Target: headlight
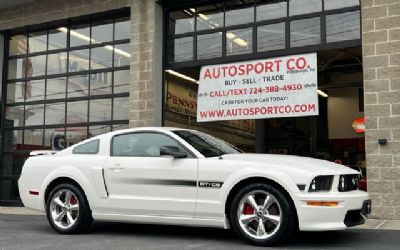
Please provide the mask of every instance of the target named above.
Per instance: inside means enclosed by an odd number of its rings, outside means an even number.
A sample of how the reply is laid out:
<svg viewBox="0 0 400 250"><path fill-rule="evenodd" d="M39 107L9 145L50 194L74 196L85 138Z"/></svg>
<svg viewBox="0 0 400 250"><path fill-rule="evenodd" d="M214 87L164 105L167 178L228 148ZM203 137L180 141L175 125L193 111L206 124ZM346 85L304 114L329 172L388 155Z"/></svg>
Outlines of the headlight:
<svg viewBox="0 0 400 250"><path fill-rule="evenodd" d="M341 175L339 178L338 192L344 192L348 191L357 190L358 188L359 177L360 175L356 174L358 175Z"/></svg>
<svg viewBox="0 0 400 250"><path fill-rule="evenodd" d="M333 180L333 176L329 176L318 176L313 179L311 183L309 188L309 192L317 192L330 191L332 187Z"/></svg>

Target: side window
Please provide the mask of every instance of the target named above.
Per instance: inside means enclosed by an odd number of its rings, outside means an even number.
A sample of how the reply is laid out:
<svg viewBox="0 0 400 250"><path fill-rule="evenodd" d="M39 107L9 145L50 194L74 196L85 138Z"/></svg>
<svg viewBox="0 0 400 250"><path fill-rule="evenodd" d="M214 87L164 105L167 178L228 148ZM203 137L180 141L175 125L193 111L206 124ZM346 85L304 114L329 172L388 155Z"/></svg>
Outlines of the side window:
<svg viewBox="0 0 400 250"><path fill-rule="evenodd" d="M97 154L99 150L99 140L93 140L91 141L76 147L73 150L73 154Z"/></svg>
<svg viewBox="0 0 400 250"><path fill-rule="evenodd" d="M160 148L163 146L173 146L178 147L181 151L186 152L186 150L179 145L176 141L169 137L165 135L156 133L134 133L130 134L126 134L120 135L113 137L112 142L112 149L111 156L125 156L148 157L160 157Z"/></svg>

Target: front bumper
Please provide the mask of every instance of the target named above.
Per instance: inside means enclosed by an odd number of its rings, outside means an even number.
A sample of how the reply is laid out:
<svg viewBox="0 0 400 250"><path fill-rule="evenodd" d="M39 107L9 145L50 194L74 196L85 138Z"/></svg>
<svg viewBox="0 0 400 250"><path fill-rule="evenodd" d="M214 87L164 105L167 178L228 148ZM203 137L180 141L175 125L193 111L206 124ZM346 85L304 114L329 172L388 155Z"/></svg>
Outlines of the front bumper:
<svg viewBox="0 0 400 250"><path fill-rule="evenodd" d="M351 210L347 212L344 220L344 224L348 227L350 227L360 225L365 223L365 220L367 216L371 213L371 200L365 200L363 204L362 209L356 210Z"/></svg>
<svg viewBox="0 0 400 250"><path fill-rule="evenodd" d="M299 221L299 229L302 231L316 231L339 230L352 226L363 224L365 220L365 216L370 212L370 205L366 208L366 201L370 200L367 192L356 190L358 191L344 192L310 193L302 193L298 195L296 205ZM325 206L311 206L307 205L307 201L327 201L338 202L338 206L323 207ZM365 215L361 215L362 211Z"/></svg>

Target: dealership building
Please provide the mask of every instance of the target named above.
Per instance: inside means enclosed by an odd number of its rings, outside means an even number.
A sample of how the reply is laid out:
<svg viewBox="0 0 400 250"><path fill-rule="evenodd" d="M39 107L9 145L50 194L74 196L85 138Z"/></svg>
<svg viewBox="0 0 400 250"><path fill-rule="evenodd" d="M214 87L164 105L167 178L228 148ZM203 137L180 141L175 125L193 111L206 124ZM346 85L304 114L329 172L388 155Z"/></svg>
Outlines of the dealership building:
<svg viewBox="0 0 400 250"><path fill-rule="evenodd" d="M1 0L0 5L0 75L1 83L0 205L20 205L17 183L24 162L32 150L60 150L90 137L114 130L145 126L169 126L202 130L225 140L246 152L299 155L339 162L350 167L361 170L373 203L372 217L384 219L400 219L400 2L396 0L238 0L231 1L203 0ZM205 121L198 118L198 109L209 103L207 93L198 91L206 85L203 69L228 69L226 78L218 82L212 73L208 72L210 79L214 77L214 83L226 86L236 95L234 73L229 78L231 66L235 73L258 69L268 75L264 83L271 86L281 78L287 77L276 70L277 62L288 60L291 71L312 70L315 81L303 85L295 80L284 92L293 91L300 103L312 100L297 87L313 89L314 108L311 113L288 115L283 112L278 116L266 111L258 117L246 116L226 119L219 117ZM285 100L285 94L277 95L271 88L259 94L258 103L269 100L269 104ZM313 66L306 69L300 58L315 58ZM249 77L242 83L250 89L256 78ZM241 109L243 103L231 97L231 104ZM223 96L223 91L213 94Z"/></svg>

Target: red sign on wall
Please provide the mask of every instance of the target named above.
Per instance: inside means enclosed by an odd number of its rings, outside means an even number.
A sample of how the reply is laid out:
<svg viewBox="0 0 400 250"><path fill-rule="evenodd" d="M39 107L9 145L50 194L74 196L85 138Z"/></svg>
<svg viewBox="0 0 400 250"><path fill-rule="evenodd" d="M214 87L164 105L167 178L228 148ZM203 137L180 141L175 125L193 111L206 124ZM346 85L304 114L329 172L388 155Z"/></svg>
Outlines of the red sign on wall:
<svg viewBox="0 0 400 250"><path fill-rule="evenodd" d="M360 118L353 120L352 125L353 128L356 133L364 133L365 131L365 118L363 117L361 118Z"/></svg>

